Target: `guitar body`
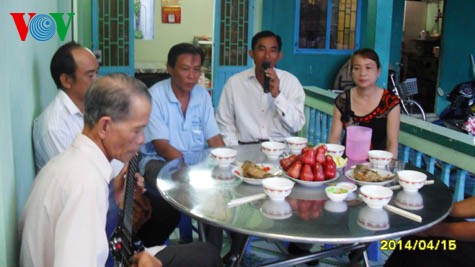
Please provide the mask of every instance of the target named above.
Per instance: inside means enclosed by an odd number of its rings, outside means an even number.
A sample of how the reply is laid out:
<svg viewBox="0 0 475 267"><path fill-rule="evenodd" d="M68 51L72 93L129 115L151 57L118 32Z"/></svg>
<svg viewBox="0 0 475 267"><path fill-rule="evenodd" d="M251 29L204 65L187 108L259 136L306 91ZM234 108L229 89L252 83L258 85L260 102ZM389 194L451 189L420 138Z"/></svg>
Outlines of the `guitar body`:
<svg viewBox="0 0 475 267"><path fill-rule="evenodd" d="M127 175L125 187L124 205L123 210L120 211L118 215L118 224L111 236L109 240L109 248L114 258L115 266L118 267L126 267L131 266L132 262L131 261L135 253L145 250L141 240L134 240L133 236L132 225L133 212L134 192L135 180L134 176L137 171L138 173L138 163L140 160L140 154L138 154L130 160Z"/></svg>
<svg viewBox="0 0 475 267"><path fill-rule="evenodd" d="M109 242L109 246L114 258L115 266L118 267L127 267L131 265L130 259L132 259L133 255L139 252L144 250L143 243L139 240L134 241L128 234L126 230L122 225L118 225L114 230L110 238Z"/></svg>

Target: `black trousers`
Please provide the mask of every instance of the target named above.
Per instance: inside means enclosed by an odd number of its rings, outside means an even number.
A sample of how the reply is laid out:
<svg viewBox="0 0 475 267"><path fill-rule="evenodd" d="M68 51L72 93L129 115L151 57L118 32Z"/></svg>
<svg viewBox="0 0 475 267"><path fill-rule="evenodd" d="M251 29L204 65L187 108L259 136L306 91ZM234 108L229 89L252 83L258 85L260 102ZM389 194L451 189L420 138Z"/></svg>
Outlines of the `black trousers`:
<svg viewBox="0 0 475 267"><path fill-rule="evenodd" d="M170 235L178 225L180 219L181 213L164 200L160 194L156 186L156 178L160 169L164 166L165 162L156 160L152 160L146 165L144 173L145 185L147 192L144 194L149 198L152 208L151 218L141 227L137 233L138 238L143 242L146 247L149 247L157 245L161 245L168 239Z"/></svg>
<svg viewBox="0 0 475 267"><path fill-rule="evenodd" d="M183 267L187 266L200 267L218 267L222 266L222 262L219 253L218 249L214 246L208 243L200 242L195 242L193 243L167 246L166 248L156 254L155 257L161 260L164 267Z"/></svg>

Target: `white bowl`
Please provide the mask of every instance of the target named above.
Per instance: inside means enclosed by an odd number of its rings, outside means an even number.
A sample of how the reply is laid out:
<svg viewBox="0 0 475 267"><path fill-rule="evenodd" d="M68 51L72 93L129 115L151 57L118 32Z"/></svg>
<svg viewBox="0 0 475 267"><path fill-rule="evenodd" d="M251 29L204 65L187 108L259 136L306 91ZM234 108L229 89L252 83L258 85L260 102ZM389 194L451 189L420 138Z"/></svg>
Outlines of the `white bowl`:
<svg viewBox="0 0 475 267"><path fill-rule="evenodd" d="M270 159L278 159L280 155L284 152L285 146L285 144L283 143L271 141L266 141L268 142L263 142L261 145L262 152Z"/></svg>
<svg viewBox="0 0 475 267"><path fill-rule="evenodd" d="M353 192L357 190L357 186L353 183L349 182L340 182L335 185L338 187L344 188L346 189L350 192Z"/></svg>
<svg viewBox="0 0 475 267"><path fill-rule="evenodd" d="M382 150L371 150L369 151L368 152L368 158L374 168L383 169L385 169L387 166L391 161L394 155L390 152Z"/></svg>
<svg viewBox="0 0 475 267"><path fill-rule="evenodd" d="M358 188L356 184L349 182L340 182L335 185L338 187L339 187L347 189L349 193L348 194L345 200L348 201L350 201L356 198L356 196L353 192L357 190L357 188Z"/></svg>
<svg viewBox="0 0 475 267"><path fill-rule="evenodd" d="M290 204L286 201L278 201L278 202L270 200L265 200L263 204L262 203L261 211L265 217L278 220L281 219L286 219L292 216L292 210Z"/></svg>
<svg viewBox="0 0 475 267"><path fill-rule="evenodd" d="M346 189L341 187L333 186L329 186L325 188L325 192L329 199L335 202L340 202L346 199L347 196L350 192Z"/></svg>
<svg viewBox="0 0 475 267"><path fill-rule="evenodd" d="M304 137L292 136L293 137L289 137L285 138L285 140L290 149L292 154L300 154L303 148L307 146L308 142L308 139Z"/></svg>
<svg viewBox="0 0 475 267"><path fill-rule="evenodd" d="M335 157L336 156L341 156L343 155L345 150L345 146L338 144L325 144L325 145L327 149L328 154L329 154Z"/></svg>
<svg viewBox="0 0 475 267"><path fill-rule="evenodd" d="M232 169L230 166L222 168L218 166L217 166L213 168L212 173L211 175L213 179L220 181L229 182L233 181L235 178L234 174L232 173Z"/></svg>
<svg viewBox="0 0 475 267"><path fill-rule="evenodd" d="M421 194L417 192L409 192L402 190L397 193L395 199L395 204L400 207L404 209L411 210L419 210L423 208L424 207L423 202L423 198Z"/></svg>
<svg viewBox="0 0 475 267"><path fill-rule="evenodd" d="M373 209L365 206L360 209L358 215L357 224L364 228L372 231L376 231L385 230L389 228L389 217L387 212L383 209Z"/></svg>
<svg viewBox="0 0 475 267"><path fill-rule="evenodd" d="M360 188L360 196L367 205L371 208L381 209L384 206L389 203L393 194L392 190L386 187L378 185L365 185Z"/></svg>
<svg viewBox="0 0 475 267"><path fill-rule="evenodd" d="M398 180L399 180L399 184L403 187L404 191L411 192L417 192L423 185L424 187L425 182L427 179L427 175L424 173L416 171L410 170L403 170L397 172Z"/></svg>
<svg viewBox="0 0 475 267"><path fill-rule="evenodd" d="M326 200L324 204L324 209L331 212L338 213L345 212L348 208L346 202L341 202L343 201L337 202L336 202L332 200Z"/></svg>
<svg viewBox="0 0 475 267"><path fill-rule="evenodd" d="M233 149L227 148L216 148L212 150L211 151L211 157L215 159L219 166L223 168L228 167L231 163L235 161L237 153L237 151Z"/></svg>
<svg viewBox="0 0 475 267"><path fill-rule="evenodd" d="M262 180L263 187L264 191L269 197L271 199L275 201L283 201L291 192L294 185L294 182L291 181L285 178L272 177L270 178L266 178Z"/></svg>

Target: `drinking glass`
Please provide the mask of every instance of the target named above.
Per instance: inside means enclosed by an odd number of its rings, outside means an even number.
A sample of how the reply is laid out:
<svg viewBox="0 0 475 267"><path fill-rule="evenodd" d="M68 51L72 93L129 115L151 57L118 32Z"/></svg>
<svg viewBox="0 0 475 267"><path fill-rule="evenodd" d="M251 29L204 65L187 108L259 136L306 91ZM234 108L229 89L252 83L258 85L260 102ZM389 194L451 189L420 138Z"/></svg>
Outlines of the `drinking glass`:
<svg viewBox="0 0 475 267"><path fill-rule="evenodd" d="M346 156L350 159L356 161L365 161L368 157L368 152L370 149L372 133L372 129L367 127L359 126L349 126L346 130Z"/></svg>

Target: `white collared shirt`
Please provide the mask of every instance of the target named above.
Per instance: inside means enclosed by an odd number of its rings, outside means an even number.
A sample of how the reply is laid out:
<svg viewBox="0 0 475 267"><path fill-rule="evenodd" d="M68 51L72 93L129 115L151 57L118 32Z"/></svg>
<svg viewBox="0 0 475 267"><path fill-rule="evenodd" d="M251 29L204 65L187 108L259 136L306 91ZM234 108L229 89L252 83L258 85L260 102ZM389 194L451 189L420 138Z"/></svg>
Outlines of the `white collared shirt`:
<svg viewBox="0 0 475 267"><path fill-rule="evenodd" d="M22 236L20 262L21 266L47 267L104 266L109 253L108 244L105 228L108 205L108 185L112 178L112 166L98 146L85 135L79 134L71 146L58 156L48 162L35 179L32 191L25 206L24 213L20 221L20 229Z"/></svg>
<svg viewBox="0 0 475 267"><path fill-rule="evenodd" d="M70 145L78 133L81 133L84 124L83 119L83 115L76 105L72 101L66 93L62 90L58 90L57 94L51 103L47 107L33 122L33 139L36 170L39 171L49 160L63 151Z"/></svg>
<svg viewBox="0 0 475 267"><path fill-rule="evenodd" d="M260 139L269 139L277 141L282 141L287 137L300 130L305 124L304 108L305 94L302 86L296 77L288 72L279 69L275 69L280 81L280 94L274 99L270 93L264 93L261 85L258 81L255 75L255 69L251 68L230 77L223 90L216 114L216 119L225 143L228 146L237 145L238 141L247 142L257 141Z"/></svg>
<svg viewBox="0 0 475 267"><path fill-rule="evenodd" d="M33 137L36 171L39 172L48 161L62 152L71 145L76 136L82 132L84 125L84 121L83 114L63 90L58 90L57 95L47 107L33 122ZM114 175L118 174L124 165L121 161L113 159L112 164L114 171Z"/></svg>

